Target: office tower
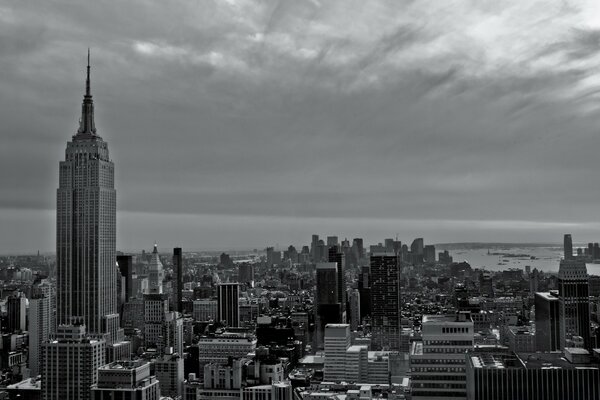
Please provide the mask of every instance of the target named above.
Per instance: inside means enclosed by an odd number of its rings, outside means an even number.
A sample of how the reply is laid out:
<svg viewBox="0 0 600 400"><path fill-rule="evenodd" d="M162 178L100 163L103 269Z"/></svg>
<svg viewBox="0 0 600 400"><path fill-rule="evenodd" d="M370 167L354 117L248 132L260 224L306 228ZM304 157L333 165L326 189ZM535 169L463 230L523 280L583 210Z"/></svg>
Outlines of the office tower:
<svg viewBox="0 0 600 400"><path fill-rule="evenodd" d="M346 289L345 266L345 258L343 253L338 250L338 245L328 248L328 262L332 262L336 263L337 267L337 286L338 302L341 307L341 322L344 323L346 322Z"/></svg>
<svg viewBox="0 0 600 400"><path fill-rule="evenodd" d="M247 387L243 387L242 392L242 400L293 400L293 388L291 382L277 382L269 385L263 385Z"/></svg>
<svg viewBox="0 0 600 400"><path fill-rule="evenodd" d="M325 326L324 345L324 349L325 357L323 375L324 381L331 381L333 382L346 380L346 352L351 345L350 329L348 324L328 324Z"/></svg>
<svg viewBox="0 0 600 400"><path fill-rule="evenodd" d="M589 352L583 349L566 349L564 356L561 352L549 353L525 353L519 354L500 347L479 348L468 353L466 358L467 388L467 400L564 400L568 399L587 400L600 400L600 390L598 384L600 380L600 366L597 361L591 360Z"/></svg>
<svg viewBox="0 0 600 400"><path fill-rule="evenodd" d="M160 357L151 361L150 369L152 376L153 374L160 383L160 392L161 396L170 397L174 399L178 399L181 398L183 392L184 370L184 361L182 355L175 353L163 355Z"/></svg>
<svg viewBox="0 0 600 400"><path fill-rule="evenodd" d="M361 260L365 256L364 252L363 239L361 238L355 238L354 237L352 246L353 250L356 260Z"/></svg>
<svg viewBox="0 0 600 400"><path fill-rule="evenodd" d="M273 247L267 247L266 252L267 260L267 264L268 266L279 265L281 262L281 253L280 251L276 251Z"/></svg>
<svg viewBox="0 0 600 400"><path fill-rule="evenodd" d="M91 385L96 384L98 376L98 368L105 364L106 342L102 339L87 335L85 325L59 325L55 336L42 345L42 399L47 400L91 400Z"/></svg>
<svg viewBox="0 0 600 400"><path fill-rule="evenodd" d="M422 319L422 342L413 342L410 355L411 380L412 388L412 399L466 399L466 392L465 353L473 348L474 342L474 327L469 312L460 312L454 315L424 315Z"/></svg>
<svg viewBox="0 0 600 400"><path fill-rule="evenodd" d="M254 264L244 263L239 265L238 274L238 282L251 288L254 287Z"/></svg>
<svg viewBox="0 0 600 400"><path fill-rule="evenodd" d="M338 236L327 236L326 243L328 248L330 248L334 246L338 246Z"/></svg>
<svg viewBox="0 0 600 400"><path fill-rule="evenodd" d="M163 292L164 269L158 253L157 247L157 243L155 243L148 268L148 287L146 293L149 294L162 294Z"/></svg>
<svg viewBox="0 0 600 400"><path fill-rule="evenodd" d="M134 361L116 361L103 366L98 371L98 383L92 386L91 394L91 400L157 400L161 398L159 381L155 377L150 374L150 363L142 360L136 360Z"/></svg>
<svg viewBox="0 0 600 400"><path fill-rule="evenodd" d="M161 293L144 294L144 348L155 348L162 352L163 348L162 341L163 331L163 327L165 320L165 315L169 312L168 303L168 299L166 295Z"/></svg>
<svg viewBox="0 0 600 400"><path fill-rule="evenodd" d="M479 279L480 291L481 295L493 298L494 296L493 276L491 272L487 271L481 271L479 274Z"/></svg>
<svg viewBox="0 0 600 400"><path fill-rule="evenodd" d="M43 294L38 292L33 294L29 302L29 318L28 329L29 341L28 364L32 377L37 377L40 373L40 369L42 344L47 341L49 337L51 321L50 299Z"/></svg>
<svg viewBox="0 0 600 400"><path fill-rule="evenodd" d="M86 88L79 127L76 133L67 144L65 161L60 161L59 186L57 190L57 228L56 232L57 256L57 320L59 324L69 324L73 317L83 320L88 332L101 334L109 333L111 342L116 340L119 321L117 306L117 292L115 274L116 250L116 192L114 188L114 165L110 158L107 144L97 133L94 121L94 108L90 87L90 69L88 52Z"/></svg>
<svg viewBox="0 0 600 400"><path fill-rule="evenodd" d="M370 277L370 266L362 266L361 269L358 280L358 288L360 296L360 318L361 322L366 316L371 316L371 300Z"/></svg>
<svg viewBox="0 0 600 400"><path fill-rule="evenodd" d="M424 251L424 242L423 238L417 238L415 239L414 239L411 245L411 250L410 248L411 253L415 254L422 255Z"/></svg>
<svg viewBox="0 0 600 400"><path fill-rule="evenodd" d="M310 249L310 253L312 261L313 262L315 263L320 261L318 258L318 249L319 235L313 234L312 236Z"/></svg>
<svg viewBox="0 0 600 400"><path fill-rule="evenodd" d="M395 240L392 238L385 238L384 241L385 252L394 253L394 244Z"/></svg>
<svg viewBox="0 0 600 400"><path fill-rule="evenodd" d="M238 327L239 326L239 283L222 283L217 286L218 318L219 321L225 321L228 327Z"/></svg>
<svg viewBox="0 0 600 400"><path fill-rule="evenodd" d="M222 364L226 364L229 358L238 358L243 357L255 351L257 346L257 340L255 336L249 334L224 332L226 333L216 334L212 336L204 336L199 338L197 344L199 356L199 360L201 364L213 363Z"/></svg>
<svg viewBox="0 0 600 400"><path fill-rule="evenodd" d="M131 299L132 295L133 285L132 281L133 271L133 259L131 255L117 255L117 264L119 269L119 273L117 285L118 297L118 309L121 314L122 312L122 306Z"/></svg>
<svg viewBox="0 0 600 400"><path fill-rule="evenodd" d="M436 250L434 245L426 245L425 247L424 245L423 255L424 261L427 263L435 263L436 261Z"/></svg>
<svg viewBox="0 0 600 400"><path fill-rule="evenodd" d="M217 319L218 311L218 301L213 299L199 299L193 301L193 310L192 315L194 320L200 322L208 321Z"/></svg>
<svg viewBox="0 0 600 400"><path fill-rule="evenodd" d="M537 292L534 299L535 309L535 322L536 332L535 337L536 347L536 351L546 352L557 351L561 350L560 343L560 319L559 300L557 292Z"/></svg>
<svg viewBox="0 0 600 400"><path fill-rule="evenodd" d="M530 293L532 294L536 294L534 293L538 292L539 286L540 273L537 268L534 268L532 272L529 275L529 279Z"/></svg>
<svg viewBox="0 0 600 400"><path fill-rule="evenodd" d="M182 249L178 247L173 249L173 272L174 276L173 289L173 295L172 299L173 306L173 310L183 314L183 300L182 296L183 288L183 268Z"/></svg>
<svg viewBox="0 0 600 400"><path fill-rule="evenodd" d="M349 296L350 316L350 326L352 331L356 331L361 323L361 319L360 314L361 316L360 303L360 293L358 289L351 289Z"/></svg>
<svg viewBox="0 0 600 400"><path fill-rule="evenodd" d="M379 349L398 350L400 346L401 318L400 311L400 276L398 256L387 253L371 254L370 263L371 307L372 343L373 349Z"/></svg>
<svg viewBox="0 0 600 400"><path fill-rule="evenodd" d="M586 265L584 261L570 259L568 260L561 260L559 268L558 280L559 300L559 308L561 327L560 337L561 349L570 346L570 342L574 336L580 336L583 340L585 349L589 349L591 345L590 337L591 335L588 289L588 278Z"/></svg>
<svg viewBox="0 0 600 400"><path fill-rule="evenodd" d="M564 259L567 260L573 259L573 250L572 239L571 234L565 234L564 237Z"/></svg>
<svg viewBox="0 0 600 400"><path fill-rule="evenodd" d="M322 348L324 341L325 325L332 323L341 323L342 312L341 304L339 303L338 288L338 270L337 263L332 262L326 263L317 263L316 269L315 322L316 327L314 338L314 344L315 348Z"/></svg>
<svg viewBox="0 0 600 400"><path fill-rule="evenodd" d="M24 331L27 329L26 323L27 311L27 300L23 293L19 293L21 292L15 294L8 297L7 302L8 332Z"/></svg>

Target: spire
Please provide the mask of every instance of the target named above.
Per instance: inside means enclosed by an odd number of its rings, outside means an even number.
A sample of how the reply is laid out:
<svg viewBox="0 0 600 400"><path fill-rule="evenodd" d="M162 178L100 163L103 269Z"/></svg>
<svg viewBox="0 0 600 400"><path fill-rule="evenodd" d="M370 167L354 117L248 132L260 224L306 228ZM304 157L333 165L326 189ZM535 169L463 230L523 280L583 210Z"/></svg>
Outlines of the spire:
<svg viewBox="0 0 600 400"><path fill-rule="evenodd" d="M86 89L82 106L82 113L80 121L80 125L76 136L89 135L96 136L96 131L94 119L94 110L93 103L90 86L90 69L91 71L90 62L90 50L88 47L88 61L87 66Z"/></svg>
<svg viewBox="0 0 600 400"><path fill-rule="evenodd" d="M88 48L88 57L87 70L86 89L86 96L87 96L91 97L90 88L90 48Z"/></svg>

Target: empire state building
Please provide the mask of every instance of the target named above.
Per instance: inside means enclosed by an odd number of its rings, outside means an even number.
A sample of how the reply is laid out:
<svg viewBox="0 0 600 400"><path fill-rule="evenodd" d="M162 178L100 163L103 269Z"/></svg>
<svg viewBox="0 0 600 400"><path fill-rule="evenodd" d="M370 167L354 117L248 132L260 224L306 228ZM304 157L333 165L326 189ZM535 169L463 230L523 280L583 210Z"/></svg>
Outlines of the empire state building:
<svg viewBox="0 0 600 400"><path fill-rule="evenodd" d="M79 127L76 133L67 144L65 160L60 162L59 185L57 192L57 324L71 324L76 320L85 324L89 333L110 334L107 338L109 343L116 339L119 328L117 309L116 266L116 192L114 186L114 165L110 158L107 144L97 133L94 121L94 107L90 87L89 51L88 60L86 86L82 107Z"/></svg>

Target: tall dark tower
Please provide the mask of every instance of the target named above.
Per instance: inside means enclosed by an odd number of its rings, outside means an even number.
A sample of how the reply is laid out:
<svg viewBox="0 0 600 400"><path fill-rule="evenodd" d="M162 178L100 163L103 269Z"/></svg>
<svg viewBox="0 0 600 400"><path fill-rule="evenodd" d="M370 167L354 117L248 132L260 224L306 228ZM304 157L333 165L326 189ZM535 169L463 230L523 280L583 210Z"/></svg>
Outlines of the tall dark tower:
<svg viewBox="0 0 600 400"><path fill-rule="evenodd" d="M398 256L392 253L382 253L378 254L372 254L370 258L371 295L372 319L371 323L372 327L372 344L375 350L383 349L396 350L400 348L401 321L400 306L400 278L399 261Z"/></svg>
<svg viewBox="0 0 600 400"><path fill-rule="evenodd" d="M57 191L57 229L56 233L57 255L57 324L69 324L74 317L86 324L88 332L101 334L110 332L114 337L118 328L116 266L116 192L114 186L114 163L110 160L107 143L97 134L94 119L94 107L90 87L89 50L86 85L78 131L67 144L65 160L60 162L59 179L59 187Z"/></svg>
<svg viewBox="0 0 600 400"><path fill-rule="evenodd" d="M328 248L328 262L332 262L336 263L337 267L337 290L338 302L341 308L341 323L346 323L346 290L345 267L345 258L344 254L340 251L338 246L335 245Z"/></svg>
<svg viewBox="0 0 600 400"><path fill-rule="evenodd" d="M565 234L564 237L564 259L567 260L573 259L573 251L572 238L571 234Z"/></svg>
<svg viewBox="0 0 600 400"><path fill-rule="evenodd" d="M183 271L182 250L179 246L173 249L173 266L175 278L175 284L173 288L173 305L174 311L183 312L183 301L182 297L183 283Z"/></svg>
<svg viewBox="0 0 600 400"><path fill-rule="evenodd" d="M589 301L588 292L589 294L587 268L585 262L578 260L561 260L559 268L558 280L559 298L559 315L561 327L560 336L561 349L574 346L569 343L575 335L583 338L583 344L586 349L591 349L591 334Z"/></svg>

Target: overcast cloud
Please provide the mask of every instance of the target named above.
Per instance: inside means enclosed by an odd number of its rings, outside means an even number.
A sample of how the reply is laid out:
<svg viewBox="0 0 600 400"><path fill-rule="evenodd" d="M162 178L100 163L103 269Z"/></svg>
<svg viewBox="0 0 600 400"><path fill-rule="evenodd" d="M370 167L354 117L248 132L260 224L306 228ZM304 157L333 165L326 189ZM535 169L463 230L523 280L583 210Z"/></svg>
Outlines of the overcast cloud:
<svg viewBox="0 0 600 400"><path fill-rule="evenodd" d="M66 143L76 130L84 88L86 47L92 48L92 83L98 132L107 142L116 168L118 211L118 248L149 248L156 239L164 248L179 245L189 248L258 247L309 243L311 233L332 234L375 241L398 234L404 242L421 235L428 241L561 241L563 232L573 232L575 241L599 241L600 165L600 3L596 1L396 1L245 1L32 1L14 0L0 4L0 185L0 251L53 250L55 241L54 213L59 161L64 158Z"/></svg>

